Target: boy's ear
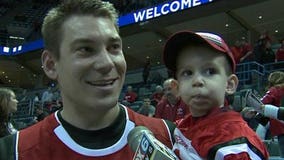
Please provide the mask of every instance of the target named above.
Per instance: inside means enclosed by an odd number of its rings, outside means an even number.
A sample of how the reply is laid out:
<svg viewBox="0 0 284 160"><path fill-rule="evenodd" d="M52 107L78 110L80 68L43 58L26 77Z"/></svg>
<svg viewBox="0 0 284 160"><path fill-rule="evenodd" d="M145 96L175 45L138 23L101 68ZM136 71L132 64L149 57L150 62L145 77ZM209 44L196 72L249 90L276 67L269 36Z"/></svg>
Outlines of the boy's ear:
<svg viewBox="0 0 284 160"><path fill-rule="evenodd" d="M42 54L41 59L43 67L43 69L46 75L51 79L56 80L58 75L57 73L56 66L56 62L57 62L55 57L54 57L50 51L46 50L44 50Z"/></svg>
<svg viewBox="0 0 284 160"><path fill-rule="evenodd" d="M230 95L234 93L235 93L236 89L237 89L238 83L239 82L238 77L234 74L232 74L228 77L226 89L226 93Z"/></svg>

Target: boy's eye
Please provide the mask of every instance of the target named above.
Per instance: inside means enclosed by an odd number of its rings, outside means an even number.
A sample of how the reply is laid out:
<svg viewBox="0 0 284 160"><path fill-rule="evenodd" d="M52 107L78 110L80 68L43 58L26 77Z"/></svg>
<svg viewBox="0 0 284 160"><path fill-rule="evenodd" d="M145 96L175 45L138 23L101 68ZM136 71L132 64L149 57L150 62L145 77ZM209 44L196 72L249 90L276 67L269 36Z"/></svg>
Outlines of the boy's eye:
<svg viewBox="0 0 284 160"><path fill-rule="evenodd" d="M191 76L192 75L192 71L188 70L186 70L182 72L181 73L180 75L184 77Z"/></svg>
<svg viewBox="0 0 284 160"><path fill-rule="evenodd" d="M216 73L216 70L213 68L208 68L205 70L205 74L208 75L212 75Z"/></svg>

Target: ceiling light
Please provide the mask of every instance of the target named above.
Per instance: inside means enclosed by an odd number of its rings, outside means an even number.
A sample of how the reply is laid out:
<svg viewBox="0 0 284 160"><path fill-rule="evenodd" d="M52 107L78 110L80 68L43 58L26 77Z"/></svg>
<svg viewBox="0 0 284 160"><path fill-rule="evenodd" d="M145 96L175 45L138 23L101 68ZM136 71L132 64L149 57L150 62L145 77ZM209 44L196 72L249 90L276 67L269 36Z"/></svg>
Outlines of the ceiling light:
<svg viewBox="0 0 284 160"><path fill-rule="evenodd" d="M158 64L160 64L159 60L157 63Z"/></svg>
<svg viewBox="0 0 284 160"><path fill-rule="evenodd" d="M241 39L245 40L245 39L244 35Z"/></svg>
<svg viewBox="0 0 284 160"><path fill-rule="evenodd" d="M22 70L24 67L25 66L21 66Z"/></svg>
<svg viewBox="0 0 284 160"><path fill-rule="evenodd" d="M225 24L225 27L229 27L229 24Z"/></svg>
<svg viewBox="0 0 284 160"><path fill-rule="evenodd" d="M260 14L260 16L258 16L258 19L262 19L263 18Z"/></svg>
<svg viewBox="0 0 284 160"><path fill-rule="evenodd" d="M5 74L4 70L2 73L3 74Z"/></svg>
<svg viewBox="0 0 284 160"><path fill-rule="evenodd" d="M11 80L8 80L8 82L11 82Z"/></svg>
<svg viewBox="0 0 284 160"><path fill-rule="evenodd" d="M161 38L160 40L159 38L159 42L162 42Z"/></svg>
<svg viewBox="0 0 284 160"><path fill-rule="evenodd" d="M149 59L151 57L147 56L146 58Z"/></svg>
<svg viewBox="0 0 284 160"><path fill-rule="evenodd" d="M278 33L280 31L276 30L275 29L275 33Z"/></svg>
<svg viewBox="0 0 284 160"><path fill-rule="evenodd" d="M130 49L130 46L126 47L129 49Z"/></svg>
<svg viewBox="0 0 284 160"><path fill-rule="evenodd" d="M5 76L6 80L8 77L9 76Z"/></svg>

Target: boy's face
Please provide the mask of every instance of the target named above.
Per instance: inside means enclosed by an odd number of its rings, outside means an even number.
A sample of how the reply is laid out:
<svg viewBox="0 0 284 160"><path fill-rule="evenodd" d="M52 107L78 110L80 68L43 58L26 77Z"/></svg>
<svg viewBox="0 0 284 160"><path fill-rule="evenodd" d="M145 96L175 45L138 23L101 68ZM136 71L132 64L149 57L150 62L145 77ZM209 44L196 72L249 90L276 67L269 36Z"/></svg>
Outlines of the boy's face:
<svg viewBox="0 0 284 160"><path fill-rule="evenodd" d="M126 69L126 64L122 50L122 44L121 39L112 21L106 18L102 18L86 15L72 16L63 23L62 30L62 38L59 51L60 51L60 59L54 58L48 51L42 55L46 74L51 78L57 80L60 86L64 106L80 109L85 109L108 110L116 105L124 81Z"/></svg>
<svg viewBox="0 0 284 160"><path fill-rule="evenodd" d="M181 96L183 101L190 106L190 109L193 116L202 116L206 114L212 107L218 107L224 104L225 93L232 94L235 90L237 82L237 77L234 75L227 76L225 67L228 67L225 56L215 51L208 47L202 46L192 46L192 47L183 49L177 58L177 70L176 74L179 85L179 92Z"/></svg>

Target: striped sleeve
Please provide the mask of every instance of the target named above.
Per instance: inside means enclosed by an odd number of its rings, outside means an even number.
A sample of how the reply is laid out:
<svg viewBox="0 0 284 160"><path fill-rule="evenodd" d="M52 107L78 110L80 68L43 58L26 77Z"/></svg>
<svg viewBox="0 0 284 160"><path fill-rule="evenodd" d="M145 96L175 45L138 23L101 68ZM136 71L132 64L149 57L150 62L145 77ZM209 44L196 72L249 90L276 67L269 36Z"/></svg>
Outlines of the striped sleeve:
<svg viewBox="0 0 284 160"><path fill-rule="evenodd" d="M208 160L231 160L236 159L251 160L249 159L256 160L264 160L266 159L260 150L258 149L248 141L246 137L242 137L220 144L219 144L211 148L208 154Z"/></svg>

